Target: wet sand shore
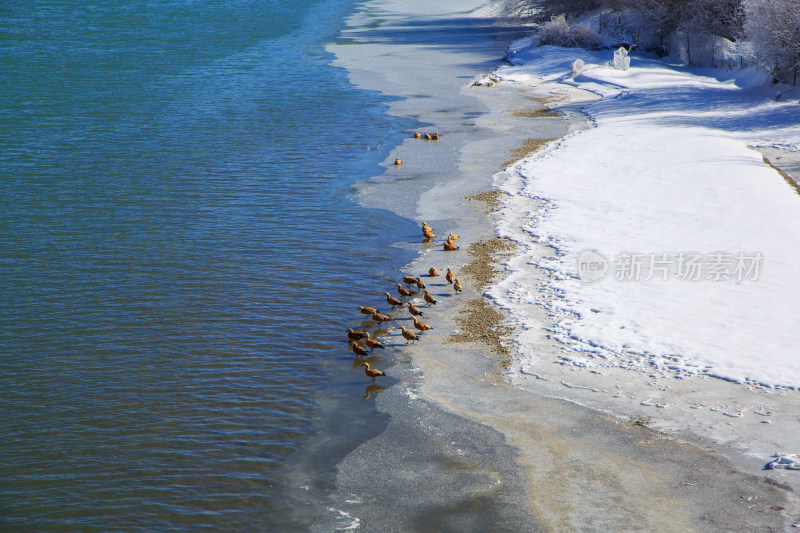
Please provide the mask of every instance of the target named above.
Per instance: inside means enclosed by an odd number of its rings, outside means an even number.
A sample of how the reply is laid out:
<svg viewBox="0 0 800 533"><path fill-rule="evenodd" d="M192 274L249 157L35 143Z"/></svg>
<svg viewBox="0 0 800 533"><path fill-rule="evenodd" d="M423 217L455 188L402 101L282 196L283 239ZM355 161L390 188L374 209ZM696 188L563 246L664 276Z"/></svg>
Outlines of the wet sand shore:
<svg viewBox="0 0 800 533"><path fill-rule="evenodd" d="M359 185L353 194L366 206L388 209L409 219L429 222L438 236L432 243L423 243L419 234L390 236L397 247L418 252L418 258L406 267L406 274L421 275L438 304L424 307L425 321L435 328L407 347L396 331L400 325L412 327L407 312L395 312L390 334L382 337L391 352L382 358L386 389L374 395L378 408L389 416L385 430L346 456L339 465L328 514L320 519L313 530L420 531L783 531L795 517L795 496L779 476L738 470L726 450L698 438L677 438L649 427L645 416L612 416L609 410L591 409L549 387L552 381L541 380L542 387L516 385L506 374L512 359L502 340L510 333L483 288L503 275L502 259L513 247L496 237L492 215L496 181L505 179L503 167L549 141L590 125L578 111L581 102L594 96L552 85L473 84L500 64L507 44L526 33L524 28L497 25L481 12L482 2L437 2L375 0L366 2L340 41L330 47L357 86L399 97L388 112L419 121L419 131L440 132L439 142L408 138L387 158L385 173ZM449 232L460 234L459 251L445 252L440 244ZM457 295L443 277L450 266L465 286ZM391 289L402 275L390 273L377 295ZM441 272L437 278L425 277L431 265Z"/></svg>

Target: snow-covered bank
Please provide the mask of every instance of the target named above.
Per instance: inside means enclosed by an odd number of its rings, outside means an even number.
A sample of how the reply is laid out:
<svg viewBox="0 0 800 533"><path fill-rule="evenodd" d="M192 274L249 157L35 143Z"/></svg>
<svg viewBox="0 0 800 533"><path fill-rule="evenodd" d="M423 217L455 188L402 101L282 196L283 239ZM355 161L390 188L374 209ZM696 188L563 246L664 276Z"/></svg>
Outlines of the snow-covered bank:
<svg viewBox="0 0 800 533"><path fill-rule="evenodd" d="M800 197L752 146L777 146L800 150L800 109L795 92L774 101L775 88L748 72L725 73L674 66L660 60L634 57L628 70L618 70L609 65L613 53L516 45L510 57L516 65L502 68L496 74L508 81L559 81L603 96L584 108L597 126L564 139L553 148L517 164L511 178L501 185L510 194L499 231L532 247L547 245L557 253L535 261L539 269L522 264L492 292L525 328L519 340L522 352L541 333L541 324L531 322L530 306L540 301L543 288L556 296L544 304L552 323L547 334L559 342L558 363L600 371L612 367L642 371L653 377L704 374L758 386L800 388L800 362L795 349L795 306L800 298ZM535 373L539 354L530 350L522 368ZM584 62L583 72L572 78L571 67L576 58ZM543 279L532 270L549 272Z"/></svg>
<svg viewBox="0 0 800 533"><path fill-rule="evenodd" d="M651 430L551 396L547 381L530 380L540 386L520 387L505 374L505 363L480 342L450 342L461 327L462 312L481 297L481 287L465 268L477 260L469 248L496 237L486 205L464 197L491 190L494 176L517 146L531 146L530 139L553 139L587 126L584 116L572 111L568 121L538 111L534 102L547 98L549 86L491 83L477 87L473 82L496 68L508 42L530 30L491 24L480 15L480 1L449 0L433 4L420 0L372 0L365 2L338 45L330 47L358 86L399 97L390 107L390 114L416 119L423 131L439 131L442 139L431 144L411 135L386 158L386 172L361 184L353 192L359 202L431 224L440 234L459 233L461 250L444 252L440 243L422 243L419 233L385 235L405 248L419 250L419 257L403 270L408 275L424 274L432 266L454 269L464 283L464 292L457 295L443 277L424 278L439 304L425 307L425 321L433 327L421 341L406 345L396 328L410 317L398 309L386 340L387 352L376 356L394 384L369 399L388 415L384 432L355 449L337 466L336 487L331 496L331 516L313 530L331 531L330 522L349 528L356 517L363 531L405 531L432 528L466 531L718 531L732 529L777 530L787 521L783 511L793 500L781 484L790 471L781 468L758 476L732 468L723 456L664 438ZM755 467L760 468L776 451L795 452L789 447L771 447ZM387 288L394 291L399 272L386 273ZM589 389L571 388L569 400L577 399ZM587 94L569 86L570 98ZM758 509L742 502L759 501ZM592 374L559 366L567 372ZM394 157L403 160L402 166L393 165ZM779 390L773 397L795 392Z"/></svg>

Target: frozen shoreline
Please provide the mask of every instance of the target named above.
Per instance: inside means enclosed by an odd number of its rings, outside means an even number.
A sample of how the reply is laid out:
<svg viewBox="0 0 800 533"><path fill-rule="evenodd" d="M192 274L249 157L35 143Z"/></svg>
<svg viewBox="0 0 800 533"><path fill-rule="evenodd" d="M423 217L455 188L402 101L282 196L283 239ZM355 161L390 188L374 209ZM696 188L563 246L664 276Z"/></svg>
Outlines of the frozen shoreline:
<svg viewBox="0 0 800 533"><path fill-rule="evenodd" d="M523 331L516 340L520 353L515 382L596 408L651 419L653 426L689 437L695 435L734 447L751 456L749 470L755 471L775 453L792 453L800 438L800 425L796 411L800 373L792 342L792 303L799 296L795 270L800 258L794 245L800 233L791 222L800 216L800 197L748 145L771 146L766 152L791 172L797 151L775 149L776 145L800 146L799 127L787 116L796 105L769 101L764 85L746 88L687 69L637 57L627 72L602 65L602 53L544 48L520 51L522 65L500 68L495 76L527 83L543 83L569 73L569 64L580 55L588 71L560 82L604 97L586 106L597 127L562 141L551 151L518 163L500 187L510 193L499 227L500 233L526 244L527 253L508 262L509 276L491 290L492 297L513 315ZM757 279L704 280L657 279L582 281L577 259L582 250L595 250L607 257L636 250L673 253L684 251L755 251L765 258ZM713 119L683 111L700 107L704 97L714 102ZM675 107L669 101L669 91L678 91L683 100ZM721 91L734 94L722 104L712 98ZM794 475L785 480L799 486ZM626 147L615 153L615 142Z"/></svg>
<svg viewBox="0 0 800 533"><path fill-rule="evenodd" d="M686 432L692 447L642 426L650 408L660 410L658 398L618 398L597 391L596 375L574 366L550 365L551 377L529 365L516 364L512 382L485 344L451 344L446 341L459 330L456 319L467 302L497 294L481 294L468 284L458 297L443 280L426 280L440 304L426 311L426 321L435 328L414 346L398 342L392 347L395 365L384 369L398 382L377 396L377 406L391 417L386 431L354 451L340 465L330 511L361 531L399 531L457 524L460 531L476 530L543 531L595 529L609 531L719 531L732 524L756 528L784 526L794 518L784 472L761 473L761 458L741 464L736 446L714 446L715 434ZM385 173L357 186L355 196L367 206L384 208L418 221L427 220L440 236L451 231L461 235L459 252L444 253L437 238L435 245L422 245L417 234L391 236L396 246L417 251L419 258L406 267L408 274L422 274L431 266L460 268L471 262L468 245L494 238L493 217L487 219L484 206L464 198L515 178L501 169L510 152L529 139L556 139L586 126L577 109L598 96L578 88L533 80L471 88L472 83L496 68L514 30L488 29L480 3L372 1L366 3L344 36L351 45L331 48L356 85L403 98L391 104L390 113L422 121L422 131L439 131L443 138L434 144L409 138L387 158ZM557 354L559 348L544 328L532 328L526 341L545 354ZM507 268L510 274L531 269L526 261L552 255L547 247L534 243L530 255L517 256ZM549 320L543 303L554 295L537 291L536 300L526 304L526 312L540 324ZM554 92L560 103L552 106L572 118L534 117L542 102L553 101ZM628 381L627 370L611 367L603 377L610 389ZM699 377L728 398L734 385L707 377ZM654 383L644 390L666 394L681 393L675 384ZM716 417L710 425L725 426L728 417L710 408L702 414ZM383 340L397 340L396 328L408 317L396 312L397 320ZM386 287L376 288L378 294L391 289L400 273L386 273ZM605 414L641 416L637 422ZM400 168L390 165L396 156L404 161ZM324 531L329 524L323 521L315 530ZM597 402L599 396L618 403ZM380 464L380 477L371 469Z"/></svg>
<svg viewBox="0 0 800 533"><path fill-rule="evenodd" d="M791 221L800 218L800 200L750 146L782 141L800 149L800 121L790 116L798 104L770 102L761 86L750 88L638 56L630 70L617 70L602 64L603 54L544 47L519 53L530 56L527 66L500 69L499 74L513 77L551 74L560 57L562 74L570 58L579 55L587 62L583 73L565 81L603 96L602 100L586 106L597 127L559 143L558 150L515 166L515 172L524 178L517 195L546 199L547 206L525 223L524 217L512 223L535 235L537 243L554 247L559 257L541 264L559 276L554 285L568 292L559 311L579 317L569 322L561 320L563 331L553 332L563 344L591 344L574 349L589 356L573 360L577 366L592 366L591 356L608 359L626 352L646 356L648 369L667 369L687 375L707 374L732 381L768 387L793 388L800 385L800 366L792 351L792 303L800 297L800 287L794 265L800 264L800 253L792 245L800 236ZM582 249L608 269L604 276L597 272L580 272L576 269ZM733 335L723 330L728 324L739 328ZM584 276L600 275L596 283Z"/></svg>

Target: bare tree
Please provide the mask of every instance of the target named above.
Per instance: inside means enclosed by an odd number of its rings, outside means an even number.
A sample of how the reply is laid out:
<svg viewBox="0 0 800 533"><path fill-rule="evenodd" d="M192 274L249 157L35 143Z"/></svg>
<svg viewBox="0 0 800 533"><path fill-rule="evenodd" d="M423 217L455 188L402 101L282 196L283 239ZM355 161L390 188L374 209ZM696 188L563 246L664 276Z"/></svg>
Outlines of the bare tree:
<svg viewBox="0 0 800 533"><path fill-rule="evenodd" d="M555 16L564 15L568 17L578 16L584 13L600 8L605 7L605 0L541 0L542 10L547 16Z"/></svg>
<svg viewBox="0 0 800 533"><path fill-rule="evenodd" d="M535 20L542 18L542 9L538 0L496 0L500 13L504 16L520 20Z"/></svg>
<svg viewBox="0 0 800 533"><path fill-rule="evenodd" d="M756 59L771 71L776 80L788 81L797 84L800 67L800 0L497 0L504 15L543 22L563 16L567 21L591 10L603 10L605 19L610 19L615 30L625 26L635 38L637 44L642 44L660 53L683 53L690 64L696 56L701 61L710 56L712 64L716 64L718 50L729 49L729 42L744 38L752 43ZM601 31L604 27L601 16Z"/></svg>
<svg viewBox="0 0 800 533"><path fill-rule="evenodd" d="M745 5L746 18L745 31L747 37L753 44L756 57L771 71L775 79L790 82L796 85L800 66L800 0L746 0Z"/></svg>
<svg viewBox="0 0 800 533"><path fill-rule="evenodd" d="M710 65L716 65L716 44L719 37L733 41L740 37L742 33L743 10L741 4L741 0L692 0L685 6L686 10L677 17L677 29L685 35L687 60L690 64L698 61L702 64L710 59ZM699 53L695 53L694 48L700 48ZM692 46L693 39L696 46Z"/></svg>
<svg viewBox="0 0 800 533"><path fill-rule="evenodd" d="M521 19L547 20L552 17L563 16L571 18L596 9L607 7L608 0L497 0L500 6L500 11L503 15Z"/></svg>
<svg viewBox="0 0 800 533"><path fill-rule="evenodd" d="M690 30L698 33L714 35L734 41L740 38L743 33L744 10L741 0L694 0L691 7L692 15L687 21Z"/></svg>
<svg viewBox="0 0 800 533"><path fill-rule="evenodd" d="M641 26L652 29L659 39L659 45L664 45L665 38L678 29L680 22L679 17L675 15L678 11L676 4L680 5L684 4L684 0L677 0L677 3L670 0L621 0L620 10L631 13Z"/></svg>

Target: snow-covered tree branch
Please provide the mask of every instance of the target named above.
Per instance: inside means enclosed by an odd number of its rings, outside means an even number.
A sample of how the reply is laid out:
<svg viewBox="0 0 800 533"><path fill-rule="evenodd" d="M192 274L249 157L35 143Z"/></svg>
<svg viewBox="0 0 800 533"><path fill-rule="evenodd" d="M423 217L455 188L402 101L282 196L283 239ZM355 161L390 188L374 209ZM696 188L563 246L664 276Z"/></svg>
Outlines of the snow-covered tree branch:
<svg viewBox="0 0 800 533"><path fill-rule="evenodd" d="M800 0L746 0L745 5L746 18L745 27L746 37L753 43L756 58L770 70L776 79L796 84L798 80L798 69L800 65Z"/></svg>
<svg viewBox="0 0 800 533"><path fill-rule="evenodd" d="M617 35L628 34L631 45L680 57L688 63L712 65L746 63L742 55L731 61L731 49L740 54L742 49L752 49L755 60L770 71L777 80L797 84L800 67L800 0L496 0L503 15L540 22L548 42L553 42L554 29L558 35L568 36L575 46L586 46L591 40L571 39L577 28L575 21L587 12L601 14L600 33L607 33L610 27L602 22L614 19L613 30ZM750 43L750 47L733 45L744 40ZM586 34L585 22L581 22L580 34Z"/></svg>

